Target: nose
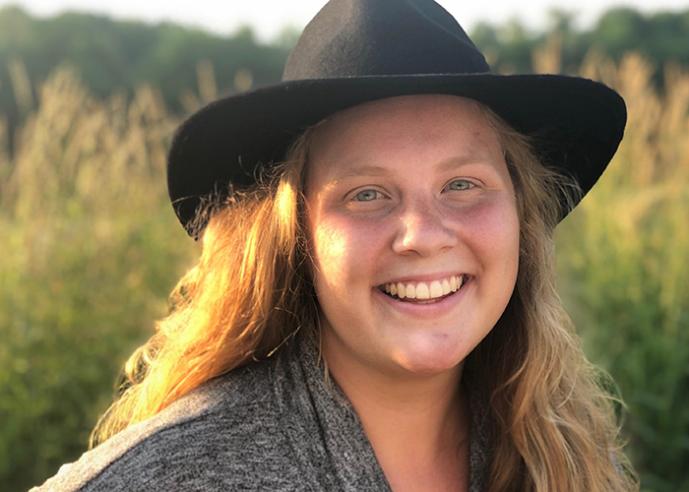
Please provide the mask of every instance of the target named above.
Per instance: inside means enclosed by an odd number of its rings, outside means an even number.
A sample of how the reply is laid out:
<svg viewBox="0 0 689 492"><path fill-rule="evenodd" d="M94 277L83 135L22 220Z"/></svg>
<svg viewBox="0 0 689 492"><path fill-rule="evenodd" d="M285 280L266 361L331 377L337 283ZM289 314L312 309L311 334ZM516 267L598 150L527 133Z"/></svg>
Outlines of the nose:
<svg viewBox="0 0 689 492"><path fill-rule="evenodd" d="M416 254L420 256L430 256L453 247L458 243L458 234L450 225L449 218L445 216L442 210L428 202L418 201L408 205L400 212L398 229L394 238L392 248L397 254Z"/></svg>

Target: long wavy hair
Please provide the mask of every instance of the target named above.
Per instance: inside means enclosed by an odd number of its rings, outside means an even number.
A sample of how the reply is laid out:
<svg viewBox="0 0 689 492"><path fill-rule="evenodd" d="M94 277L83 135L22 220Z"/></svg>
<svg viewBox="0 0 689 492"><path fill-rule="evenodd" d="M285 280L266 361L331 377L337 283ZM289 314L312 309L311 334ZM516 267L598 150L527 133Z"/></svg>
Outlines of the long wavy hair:
<svg viewBox="0 0 689 492"><path fill-rule="evenodd" d="M555 288L553 232L562 211L562 198L577 196L577 188L572 181L542 166L528 138L515 131L488 108L481 108L499 136L516 192L520 227L519 273L513 295L499 322L467 359L467 372L474 378L473 385L485 389L492 426L490 467L487 486L488 491L637 491L638 482L621 448L615 408L622 403L608 392L609 382L586 358ZM223 200L210 200L197 218L203 226L201 259L179 282L171 294L171 313L156 324L156 333L130 356L123 371L120 395L96 424L89 445L93 447L126 427L154 415L210 379L257 360L268 358L298 331L317 336L318 308L310 277L303 212L304 200L302 193L313 129L308 130L296 140L283 163L270 168L251 191L235 192Z"/></svg>

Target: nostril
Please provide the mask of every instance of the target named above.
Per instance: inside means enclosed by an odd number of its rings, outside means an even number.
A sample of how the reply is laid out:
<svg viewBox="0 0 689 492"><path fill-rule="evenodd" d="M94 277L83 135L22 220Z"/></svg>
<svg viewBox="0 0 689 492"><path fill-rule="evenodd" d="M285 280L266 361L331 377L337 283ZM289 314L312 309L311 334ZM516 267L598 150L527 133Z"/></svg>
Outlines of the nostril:
<svg viewBox="0 0 689 492"><path fill-rule="evenodd" d="M449 227L442 217L436 216L432 216L428 213L420 213L407 220L403 220L392 245L393 250L399 254L413 252L423 256L429 256L439 251L443 251L451 248L457 244L458 238L456 231Z"/></svg>

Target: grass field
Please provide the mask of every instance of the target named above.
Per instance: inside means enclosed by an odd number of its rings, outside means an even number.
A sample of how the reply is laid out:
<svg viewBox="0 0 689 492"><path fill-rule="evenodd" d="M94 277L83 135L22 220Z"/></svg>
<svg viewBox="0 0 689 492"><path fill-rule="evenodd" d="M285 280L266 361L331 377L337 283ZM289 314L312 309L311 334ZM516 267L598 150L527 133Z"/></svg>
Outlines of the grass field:
<svg viewBox="0 0 689 492"><path fill-rule="evenodd" d="M73 72L61 68L41 88L37 98L17 102L26 111L26 123L15 136L15 154L9 159L7 127L0 122L0 228L3 236L0 265L0 490L23 490L56 472L59 465L78 456L85 449L88 433L111 398L116 374L129 352L152 332L154 319L166 313L166 295L197 252L177 223L167 199L164 174L165 156L176 118L168 112L155 88L141 87L132 99L116 95L105 101L93 99ZM604 81L624 94L629 110L629 121L623 145L597 187L561 225L557 234L560 282L564 299L585 340L588 355L614 376L629 407L625 428L631 456L641 476L644 491L689 491L689 286L689 74L668 66L662 91L652 87L650 63L631 53L618 65L592 54L581 68L581 74ZM557 71L557 51L547 46L533 56L543 71ZM186 95L189 105L213 97L206 84L201 96Z"/></svg>

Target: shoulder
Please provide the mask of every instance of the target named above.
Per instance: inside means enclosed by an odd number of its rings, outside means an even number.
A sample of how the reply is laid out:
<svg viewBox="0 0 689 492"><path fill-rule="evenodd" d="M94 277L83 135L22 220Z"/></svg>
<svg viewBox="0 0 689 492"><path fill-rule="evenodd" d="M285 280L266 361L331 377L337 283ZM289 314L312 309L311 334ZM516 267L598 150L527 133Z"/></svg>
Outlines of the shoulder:
<svg viewBox="0 0 689 492"><path fill-rule="evenodd" d="M270 363L256 363L209 382L171 405L159 414L146 421L128 428L94 449L86 453L76 462L63 466L57 474L34 491L101 490L171 490L183 488L204 489L238 487L241 480L253 480L251 488L257 489L256 476L261 476L266 480L273 480L270 475L260 473L261 467L277 466L289 459L289 448L278 424L280 419L278 407L273 404ZM275 481L287 477L274 477Z"/></svg>

